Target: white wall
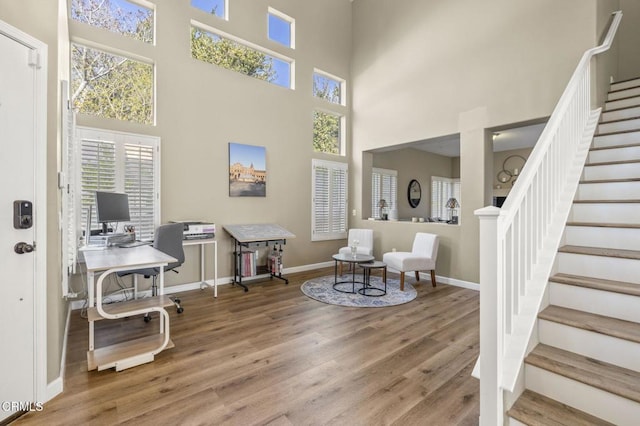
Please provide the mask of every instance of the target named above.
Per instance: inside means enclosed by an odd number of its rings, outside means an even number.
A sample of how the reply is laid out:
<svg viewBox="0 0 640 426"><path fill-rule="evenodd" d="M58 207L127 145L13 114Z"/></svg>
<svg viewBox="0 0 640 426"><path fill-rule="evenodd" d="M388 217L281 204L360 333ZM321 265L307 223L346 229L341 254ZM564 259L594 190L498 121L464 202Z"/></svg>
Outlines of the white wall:
<svg viewBox="0 0 640 426"><path fill-rule="evenodd" d="M623 11L623 19L619 36L619 45L620 63L618 81L639 77L640 75L640 2L637 0L620 0L620 5Z"/></svg>

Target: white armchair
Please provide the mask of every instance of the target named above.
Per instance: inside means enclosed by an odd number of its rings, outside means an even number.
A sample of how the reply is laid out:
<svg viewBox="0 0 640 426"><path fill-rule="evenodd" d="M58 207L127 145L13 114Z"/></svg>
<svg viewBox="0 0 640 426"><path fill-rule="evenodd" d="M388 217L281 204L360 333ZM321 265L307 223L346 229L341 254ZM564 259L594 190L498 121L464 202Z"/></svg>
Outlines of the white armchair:
<svg viewBox="0 0 640 426"><path fill-rule="evenodd" d="M388 268L393 269L400 272L400 289L404 292L404 282L405 272L415 271L416 280L419 281L419 272L429 270L431 274L432 287L436 287L435 270L439 243L439 239L438 235L426 233L416 233L411 252L388 252L383 255L383 262L386 263Z"/></svg>
<svg viewBox="0 0 640 426"><path fill-rule="evenodd" d="M344 254L351 255L351 246L354 241L358 241L356 253L358 254L373 255L373 229L357 229L349 229L348 236L348 245L339 249L339 254ZM342 272L342 262L340 265L340 275Z"/></svg>

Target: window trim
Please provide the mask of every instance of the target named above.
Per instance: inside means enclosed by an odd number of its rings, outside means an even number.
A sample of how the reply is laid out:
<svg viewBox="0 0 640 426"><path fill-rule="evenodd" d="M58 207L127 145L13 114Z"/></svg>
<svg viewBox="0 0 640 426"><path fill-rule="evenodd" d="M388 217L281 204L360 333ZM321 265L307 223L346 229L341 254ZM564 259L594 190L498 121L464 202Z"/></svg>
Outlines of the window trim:
<svg viewBox="0 0 640 426"><path fill-rule="evenodd" d="M267 10L267 39L278 44L295 50L295 40L296 36L295 27L295 19L284 13L276 9L269 6ZM272 15L289 23L290 29L290 45L288 46L277 41L269 37L269 15Z"/></svg>
<svg viewBox="0 0 640 426"><path fill-rule="evenodd" d="M311 178L312 191L311 194L311 241L323 241L341 239L347 238L348 226L348 202L349 204L348 191L349 182L348 175L348 163L317 159L312 159ZM316 229L316 219L317 213L315 208L316 190L316 167L328 168L331 171L339 170L344 172L345 185L344 188L344 211L342 212L344 224L344 230L338 231L318 232ZM328 221L331 223L336 221L331 213L331 209L329 206ZM328 190L331 192L331 188Z"/></svg>
<svg viewBox="0 0 640 426"><path fill-rule="evenodd" d="M395 177L395 200L384 200L388 202L388 207L389 212L395 209L397 213L398 205L397 197L398 195L398 172L397 170L372 167L371 174L371 180L373 181L374 174L380 175L380 187L382 193L382 176L388 176ZM372 212L371 216L377 219L381 219L379 216L379 209L377 206L379 200L374 199L374 186L372 181L371 190L371 202Z"/></svg>
<svg viewBox="0 0 640 426"><path fill-rule="evenodd" d="M216 35L260 52L266 55L271 56L282 61L287 62L290 66L290 76L289 89L295 90L295 60L289 57L271 50L218 29L191 18L190 23L189 32L193 28ZM240 74L245 75L236 71L220 66L220 68ZM269 83L279 87L288 88L283 86L267 81ZM190 56L195 60L192 55L190 45Z"/></svg>
<svg viewBox="0 0 640 426"><path fill-rule="evenodd" d="M125 145L138 145L151 146L154 151L153 171L154 175L154 206L153 229L159 226L161 222L161 139L155 136L125 132L82 126L77 126L75 134L76 156L74 193L76 202L76 231L80 236L86 229L82 222L83 218L82 193L82 140L103 140L115 143L116 157L116 175L115 179L116 191L124 193L125 183L126 164L124 160Z"/></svg>
<svg viewBox="0 0 640 426"><path fill-rule="evenodd" d="M342 114L333 110L322 108L314 108L312 113L319 112L336 116L340 118L339 127L339 149L337 154L321 151L316 151L313 147L314 140L313 139L313 126L312 129L312 146L311 146L313 154L322 154L334 156L339 156L343 157L346 156L346 128L345 130L346 122L346 118L345 114ZM314 120L311 124L315 125L315 115L311 118Z"/></svg>
<svg viewBox="0 0 640 426"><path fill-rule="evenodd" d="M323 98L318 97L313 94L314 99L319 99L332 105L337 105L346 106L346 80L337 76L324 71L314 67L312 75L312 89L313 87L313 79L316 74L321 76L335 81L339 83L340 87L340 103L335 103L331 102Z"/></svg>

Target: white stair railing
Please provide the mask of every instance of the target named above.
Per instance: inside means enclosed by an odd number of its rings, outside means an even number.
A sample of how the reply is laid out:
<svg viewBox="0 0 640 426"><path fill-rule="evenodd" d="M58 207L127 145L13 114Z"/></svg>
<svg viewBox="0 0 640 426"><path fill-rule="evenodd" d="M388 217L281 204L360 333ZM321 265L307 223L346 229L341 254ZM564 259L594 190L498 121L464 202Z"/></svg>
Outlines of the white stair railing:
<svg viewBox="0 0 640 426"><path fill-rule="evenodd" d="M591 58L609 49L623 14L619 11L614 13L607 35L602 44L585 52L519 177L502 208L486 207L475 212L480 220L480 354L480 425L502 425L504 420L503 391L514 391L550 272L593 135L601 109L591 111Z"/></svg>

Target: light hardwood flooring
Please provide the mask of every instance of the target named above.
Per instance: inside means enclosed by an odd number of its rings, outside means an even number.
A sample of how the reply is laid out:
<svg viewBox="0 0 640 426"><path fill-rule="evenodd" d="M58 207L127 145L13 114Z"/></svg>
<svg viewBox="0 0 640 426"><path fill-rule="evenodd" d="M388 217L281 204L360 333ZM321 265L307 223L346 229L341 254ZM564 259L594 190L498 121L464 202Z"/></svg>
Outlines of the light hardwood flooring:
<svg viewBox="0 0 640 426"><path fill-rule="evenodd" d="M311 277L333 274L333 267L290 275L289 285L277 279L251 283L249 293L230 285L220 286L218 298L214 300L211 290L184 292L181 297L185 312L179 315L170 307L171 335L176 347L159 354L154 362L118 372L112 370L87 372L88 324L77 311L72 312L68 341L64 392L46 404L43 411L29 413L16 420L15 425L44 424L227 425L370 425L385 424L408 425L476 425L479 417L479 382L470 375L479 352L479 294L475 291L440 284L434 289L428 279L417 283L418 299L404 305L382 308L349 308L324 304L308 298L300 291L301 284ZM146 334L159 325L157 318L147 324L140 317L96 323L96 347Z"/></svg>

